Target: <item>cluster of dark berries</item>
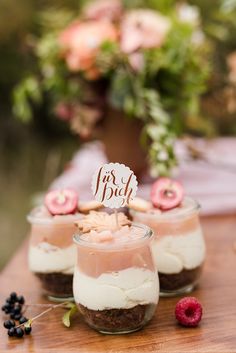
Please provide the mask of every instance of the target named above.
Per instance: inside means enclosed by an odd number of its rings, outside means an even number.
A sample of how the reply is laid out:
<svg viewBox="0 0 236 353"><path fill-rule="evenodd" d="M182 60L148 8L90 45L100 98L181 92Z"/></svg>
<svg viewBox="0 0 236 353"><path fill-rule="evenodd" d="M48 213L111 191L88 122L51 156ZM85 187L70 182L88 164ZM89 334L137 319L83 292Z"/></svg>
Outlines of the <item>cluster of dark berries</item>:
<svg viewBox="0 0 236 353"><path fill-rule="evenodd" d="M20 338L24 336L24 334L30 334L31 330L32 330L31 325L29 321L26 317L22 315L22 308L25 302L25 300L23 296L19 296L14 292L12 292L8 298L7 298L5 303L2 307L2 311L3 311L10 316L10 319L6 320L3 325L8 330L8 334L10 337L14 336ZM16 325L16 321L18 321L18 325Z"/></svg>

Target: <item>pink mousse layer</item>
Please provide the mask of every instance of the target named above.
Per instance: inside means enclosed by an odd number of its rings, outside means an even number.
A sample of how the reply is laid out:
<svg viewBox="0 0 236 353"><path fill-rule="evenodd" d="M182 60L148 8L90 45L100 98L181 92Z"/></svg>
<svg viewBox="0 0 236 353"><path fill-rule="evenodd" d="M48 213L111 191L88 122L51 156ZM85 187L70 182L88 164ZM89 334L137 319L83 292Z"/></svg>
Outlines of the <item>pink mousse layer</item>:
<svg viewBox="0 0 236 353"><path fill-rule="evenodd" d="M143 223L148 226L153 230L155 234L159 236L178 235L188 234L194 231L200 227L199 216L198 211L198 207L197 203L193 200L189 198L185 198L181 205L171 210L167 211L161 211L158 209L153 208L145 212L130 211L132 217L135 222Z"/></svg>
<svg viewBox="0 0 236 353"><path fill-rule="evenodd" d="M145 232L142 228L130 226L123 226L118 230L110 230L98 232L94 230L79 236L78 245L78 261L77 265L80 271L89 276L96 277L100 276L103 273L120 271L131 267L135 267L147 269L155 271L152 259L151 251L149 246L150 238L144 236Z"/></svg>
<svg viewBox="0 0 236 353"><path fill-rule="evenodd" d="M60 248L65 248L73 244L73 236L77 230L75 223L81 216L80 214L69 215L53 216L48 212L44 206L42 206L33 210L28 217L29 222L31 223L31 245L36 246L40 243L45 242Z"/></svg>

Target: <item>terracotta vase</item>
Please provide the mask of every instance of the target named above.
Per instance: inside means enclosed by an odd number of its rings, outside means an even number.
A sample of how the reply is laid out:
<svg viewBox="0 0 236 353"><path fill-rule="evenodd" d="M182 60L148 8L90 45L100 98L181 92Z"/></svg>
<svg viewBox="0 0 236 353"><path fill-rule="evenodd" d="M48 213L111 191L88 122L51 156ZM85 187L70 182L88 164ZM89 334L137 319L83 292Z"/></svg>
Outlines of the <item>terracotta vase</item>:
<svg viewBox="0 0 236 353"><path fill-rule="evenodd" d="M136 119L127 117L121 112L111 109L109 109L103 122L102 136L102 140L104 144L107 157L110 162L116 162L123 163L131 168L134 172L136 176L140 179L147 169L147 152L143 146L141 146L140 139L143 126L142 122Z"/></svg>

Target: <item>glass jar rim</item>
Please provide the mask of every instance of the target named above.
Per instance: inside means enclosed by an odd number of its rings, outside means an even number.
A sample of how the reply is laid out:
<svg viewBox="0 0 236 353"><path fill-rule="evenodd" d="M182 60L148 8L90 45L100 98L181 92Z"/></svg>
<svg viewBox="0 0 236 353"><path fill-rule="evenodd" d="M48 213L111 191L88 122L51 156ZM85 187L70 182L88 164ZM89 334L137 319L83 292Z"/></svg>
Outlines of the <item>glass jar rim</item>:
<svg viewBox="0 0 236 353"><path fill-rule="evenodd" d="M153 230L149 227L145 225L140 223L132 222L130 227L135 227L143 230L144 232L145 233L141 236L136 238L131 239L128 241L122 241L115 243L111 243L103 242L105 243L93 242L81 238L82 233L78 233L78 232L73 235L73 240L76 245L87 247L95 248L107 251L117 249L119 249L119 247L131 247L137 244L137 245L141 243L151 239L153 236Z"/></svg>
<svg viewBox="0 0 236 353"><path fill-rule="evenodd" d="M75 221L79 219L80 219L82 215L79 212L74 214L66 215L57 215L49 217L43 216L36 216L34 213L35 211L41 207L42 206L38 206L38 207L33 208L30 212L26 217L27 221L32 225L34 225L35 224L44 226L49 225L65 225L73 223L77 222Z"/></svg>
<svg viewBox="0 0 236 353"><path fill-rule="evenodd" d="M146 215L147 217L154 218L157 220L163 221L167 221L175 219L183 218L192 214L195 212L199 212L201 208L200 204L194 198L187 196L183 198L185 199L183 200L187 200L191 201L191 206L186 209L179 209L179 213L172 213L167 211L163 211L161 214L148 212L138 211L131 209L129 211L131 215L142 215L140 216Z"/></svg>

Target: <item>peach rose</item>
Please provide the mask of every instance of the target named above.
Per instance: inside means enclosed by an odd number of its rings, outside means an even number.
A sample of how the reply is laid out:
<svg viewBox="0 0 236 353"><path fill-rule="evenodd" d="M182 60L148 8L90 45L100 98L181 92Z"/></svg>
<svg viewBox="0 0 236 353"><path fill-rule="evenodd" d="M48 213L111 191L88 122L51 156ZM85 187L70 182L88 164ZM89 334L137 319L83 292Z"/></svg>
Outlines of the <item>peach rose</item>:
<svg viewBox="0 0 236 353"><path fill-rule="evenodd" d="M163 43L169 30L171 25L169 19L162 15L156 12L151 10L142 9L138 9L130 12L125 16L122 22L121 27L121 50L125 53L129 54L141 48L151 48L160 47Z"/></svg>
<svg viewBox="0 0 236 353"><path fill-rule="evenodd" d="M97 20L99 21L76 22L72 24L68 27L60 34L59 38L59 42L62 48L68 68L72 71L85 71L86 74L94 79L99 75L98 71L95 66L96 57L99 51L99 47L106 41L116 41L118 38L118 34L116 29L113 24L107 21L103 20Z"/></svg>
<svg viewBox="0 0 236 353"><path fill-rule="evenodd" d="M94 19L96 20L101 19L108 19L112 21L114 21L118 20L121 16L122 12L122 5L120 0L98 0L90 3L85 7L84 12L84 16L88 19Z"/></svg>

